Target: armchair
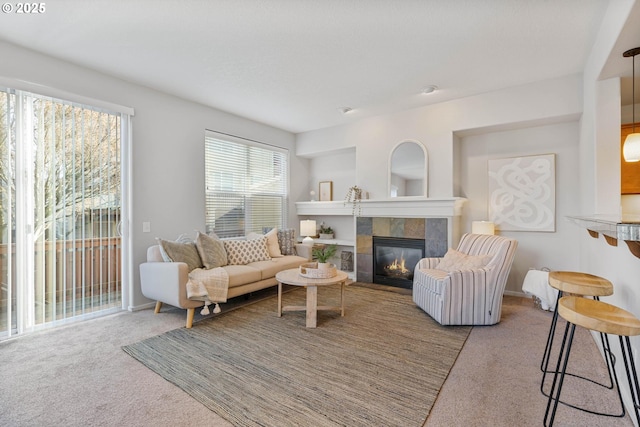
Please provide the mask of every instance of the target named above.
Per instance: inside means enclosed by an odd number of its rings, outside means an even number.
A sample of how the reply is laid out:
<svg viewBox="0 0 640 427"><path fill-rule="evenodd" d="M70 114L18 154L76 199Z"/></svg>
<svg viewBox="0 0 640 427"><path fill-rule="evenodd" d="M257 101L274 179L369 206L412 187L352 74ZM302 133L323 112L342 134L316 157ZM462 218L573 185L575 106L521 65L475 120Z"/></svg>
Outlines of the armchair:
<svg viewBox="0 0 640 427"><path fill-rule="evenodd" d="M493 235L463 234L456 252L451 250L442 258L424 258L418 262L414 271L413 300L417 305L442 325L492 325L500 322L503 294L517 247L517 240ZM448 262L442 263L444 258Z"/></svg>

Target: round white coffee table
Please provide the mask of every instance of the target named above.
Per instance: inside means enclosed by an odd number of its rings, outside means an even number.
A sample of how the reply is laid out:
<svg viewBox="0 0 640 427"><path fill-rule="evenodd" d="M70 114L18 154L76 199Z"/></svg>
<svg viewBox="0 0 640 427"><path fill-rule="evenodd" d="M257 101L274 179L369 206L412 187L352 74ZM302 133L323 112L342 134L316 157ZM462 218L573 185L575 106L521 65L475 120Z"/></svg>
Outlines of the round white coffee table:
<svg viewBox="0 0 640 427"><path fill-rule="evenodd" d="M336 276L330 278L322 279L304 277L299 274L299 268L282 271L276 274L276 279L278 282L278 305L277 309L278 317L281 317L283 311L306 311L306 327L311 328L315 328L317 324L317 310L327 310L340 311L342 317L344 314L344 300L345 288L348 278L348 274L342 271L338 271ZM306 287L306 306L282 306L282 284ZM319 286L327 286L341 284L341 302L340 306L318 306L318 298L317 290Z"/></svg>

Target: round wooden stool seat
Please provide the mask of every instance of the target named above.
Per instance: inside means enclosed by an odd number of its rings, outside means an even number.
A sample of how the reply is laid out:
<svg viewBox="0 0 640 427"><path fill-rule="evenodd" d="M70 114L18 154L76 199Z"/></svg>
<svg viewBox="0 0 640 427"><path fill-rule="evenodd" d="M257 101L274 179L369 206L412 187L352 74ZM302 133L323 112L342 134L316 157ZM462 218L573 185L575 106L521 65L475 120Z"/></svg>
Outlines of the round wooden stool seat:
<svg viewBox="0 0 640 427"><path fill-rule="evenodd" d="M590 299L572 296L561 297L558 304L559 315L569 322L587 329L609 334L623 336L633 336L640 335L640 320L632 314L627 311L620 308L604 302Z"/></svg>
<svg viewBox="0 0 640 427"><path fill-rule="evenodd" d="M554 288L564 293L568 293L576 295L589 296L608 296L613 294L613 286L610 281L601 277L586 273L569 271L551 271L549 274L549 285Z"/></svg>

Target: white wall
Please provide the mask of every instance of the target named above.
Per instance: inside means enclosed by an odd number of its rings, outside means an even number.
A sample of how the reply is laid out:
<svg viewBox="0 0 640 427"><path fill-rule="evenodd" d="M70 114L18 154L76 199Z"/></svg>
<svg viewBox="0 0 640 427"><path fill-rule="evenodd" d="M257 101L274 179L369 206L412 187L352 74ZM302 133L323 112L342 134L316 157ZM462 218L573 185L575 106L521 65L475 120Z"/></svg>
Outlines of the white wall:
<svg viewBox="0 0 640 427"><path fill-rule="evenodd" d="M575 248L575 239L579 231L578 227L566 220L566 216L579 213L579 195L575 190L581 184L576 173L578 166L579 122L570 122L505 131L484 133L459 138L459 149L461 196L469 199L464 207L464 229L471 230L471 220L488 219L488 160L502 158L554 153L556 178L555 183L556 198L555 209L556 231L544 233L536 232L516 232L500 231L499 234L518 240L519 245L507 285L506 291L511 294L521 294L524 277L529 269L546 267L555 270L575 270L578 266L578 252Z"/></svg>
<svg viewBox="0 0 640 427"><path fill-rule="evenodd" d="M344 200L346 194L349 188L355 184L356 178L356 171L354 166L356 163L356 153L354 148L349 148L338 152L330 152L323 155L315 157L310 163L308 181L308 189L316 191L316 200L318 200L319 190L319 182L326 181L331 181L333 184L333 200L336 201ZM297 201L304 201L311 200L308 197Z"/></svg>
<svg viewBox="0 0 640 427"><path fill-rule="evenodd" d="M635 28L640 17L640 5L632 0L610 3L604 19L603 29L594 45L584 72L584 115L581 121L580 144L580 172L582 213L586 215L595 213L606 214L620 212L620 125L623 121L620 106L619 80L615 79L600 81L599 76L621 32L622 26L618 23L627 21L625 25ZM640 275L640 260L631 254L624 242L619 241L617 246L608 245L602 236L594 240L582 229L577 239L579 254L579 270L604 277L613 282L614 294L600 299L629 311L640 318L640 287L637 282ZM624 365L619 363L617 367L618 376L623 380L622 386L627 408L631 407L628 387L625 380ZM639 337L631 337L636 366L640 361L637 355L640 344ZM612 346L617 359L622 360L617 341Z"/></svg>
<svg viewBox="0 0 640 427"><path fill-rule="evenodd" d="M526 127L546 122L576 120L582 112L582 79L578 74L559 79L531 84L425 107L418 108L389 115L370 118L346 125L298 134L296 140L296 153L301 156L311 157L320 155L325 148L329 151L356 147L356 184L369 192L371 198L386 198L388 182L387 172L389 154L395 145L404 140L417 140L427 147L429 162L429 196L434 198L458 196L454 193L453 150L454 132L505 127Z"/></svg>
<svg viewBox="0 0 640 427"><path fill-rule="evenodd" d="M150 302L140 293L138 265L146 260L146 248L155 242L155 237L174 238L183 233L195 234L195 230L204 230L204 162L203 158L205 129L220 131L290 149L291 171L291 189L290 226L294 226L296 219L294 202L308 197L307 178L308 160L296 158L294 151L294 134L237 116L130 83L5 43L1 42L0 76L10 79L18 79L133 108L135 112L132 122L133 135L132 148L132 239L133 293L130 305L134 307ZM151 233L142 233L142 224L146 221L151 223Z"/></svg>

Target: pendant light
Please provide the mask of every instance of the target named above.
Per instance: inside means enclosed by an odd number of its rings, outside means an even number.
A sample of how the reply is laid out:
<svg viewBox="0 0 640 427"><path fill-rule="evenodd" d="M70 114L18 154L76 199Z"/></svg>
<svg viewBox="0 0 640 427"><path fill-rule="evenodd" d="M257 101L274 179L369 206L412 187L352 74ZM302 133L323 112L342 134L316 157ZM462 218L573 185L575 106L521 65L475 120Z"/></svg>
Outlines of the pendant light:
<svg viewBox="0 0 640 427"><path fill-rule="evenodd" d="M632 70L632 120L633 122L632 133L627 136L623 145L623 155L626 162L636 162L640 161L640 133L636 133L635 124L636 123L635 116L635 56L640 54L640 46L626 51L623 53L623 57L632 57L633 63Z"/></svg>

